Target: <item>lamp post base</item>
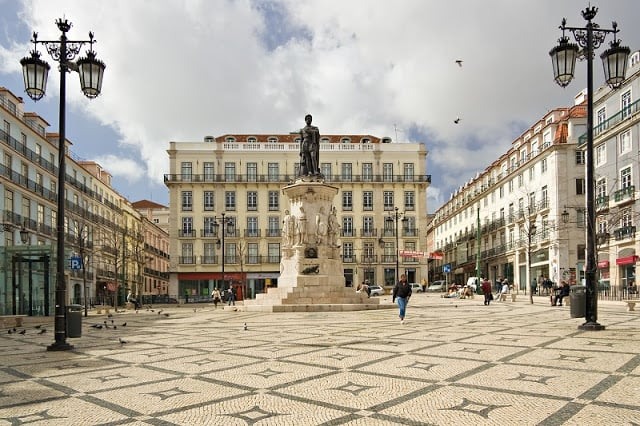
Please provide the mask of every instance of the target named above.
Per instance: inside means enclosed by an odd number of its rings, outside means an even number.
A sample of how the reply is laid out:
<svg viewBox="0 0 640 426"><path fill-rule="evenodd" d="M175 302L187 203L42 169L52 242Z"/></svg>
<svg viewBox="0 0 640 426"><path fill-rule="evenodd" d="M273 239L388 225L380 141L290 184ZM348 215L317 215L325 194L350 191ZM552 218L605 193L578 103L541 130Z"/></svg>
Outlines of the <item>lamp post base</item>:
<svg viewBox="0 0 640 426"><path fill-rule="evenodd" d="M75 347L73 345L69 344L66 342L57 342L57 341L46 347L48 352L49 351L64 351L71 350Z"/></svg>
<svg viewBox="0 0 640 426"><path fill-rule="evenodd" d="M577 327L579 330L590 331L600 331L605 329L605 326L600 324L596 322L587 322Z"/></svg>

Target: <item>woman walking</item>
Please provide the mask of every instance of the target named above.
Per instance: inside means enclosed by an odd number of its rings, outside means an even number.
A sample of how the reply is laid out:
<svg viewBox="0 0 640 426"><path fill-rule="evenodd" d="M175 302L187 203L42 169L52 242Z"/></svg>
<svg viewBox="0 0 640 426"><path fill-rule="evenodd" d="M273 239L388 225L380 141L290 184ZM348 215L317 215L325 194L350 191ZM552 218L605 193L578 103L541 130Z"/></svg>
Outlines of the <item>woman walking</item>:
<svg viewBox="0 0 640 426"><path fill-rule="evenodd" d="M400 277L400 281L395 285L393 289L392 302L398 301L399 312L399 316L401 324L404 324L404 320L406 312L406 307L410 298L412 294L411 286L407 282L406 275L402 274Z"/></svg>

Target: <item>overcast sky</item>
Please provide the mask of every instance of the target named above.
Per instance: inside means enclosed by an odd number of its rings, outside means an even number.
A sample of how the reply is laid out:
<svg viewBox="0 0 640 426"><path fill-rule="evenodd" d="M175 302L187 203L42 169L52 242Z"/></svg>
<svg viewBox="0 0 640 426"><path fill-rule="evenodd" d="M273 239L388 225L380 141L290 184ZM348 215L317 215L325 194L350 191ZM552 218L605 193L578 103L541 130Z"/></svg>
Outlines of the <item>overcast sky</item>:
<svg viewBox="0 0 640 426"><path fill-rule="evenodd" d="M102 95L90 101L82 96L76 75L67 79L67 137L74 143L72 150L79 158L95 160L114 175L114 187L130 200L150 199L167 205L168 195L162 176L168 172L168 141L201 141L205 135L217 136L228 133L287 133L304 125L304 114L311 113L322 134L366 134L425 144L428 150L427 173L433 175L428 195L428 209L432 213L459 187L508 149L512 141L550 109L571 105L576 94L586 86L586 65L577 64L576 79L565 90L554 84L548 51L557 43L561 18L566 17L570 26L584 26L580 12L588 6L588 1L566 0L284 0L280 1L242 0L110 0L28 1L0 0L0 84L25 98L25 110L39 112L57 132L59 79L54 62L43 51L43 57L52 65L46 97L35 104L25 95L19 61L33 47L28 41L35 30L41 40L60 38L54 21L62 16L73 23L69 39L86 39L89 30L95 32L95 50L106 66ZM602 0L595 22L610 29L612 20L618 21L622 42L634 51L640 49L640 3L636 0ZM599 57L594 68L596 86L604 80Z"/></svg>

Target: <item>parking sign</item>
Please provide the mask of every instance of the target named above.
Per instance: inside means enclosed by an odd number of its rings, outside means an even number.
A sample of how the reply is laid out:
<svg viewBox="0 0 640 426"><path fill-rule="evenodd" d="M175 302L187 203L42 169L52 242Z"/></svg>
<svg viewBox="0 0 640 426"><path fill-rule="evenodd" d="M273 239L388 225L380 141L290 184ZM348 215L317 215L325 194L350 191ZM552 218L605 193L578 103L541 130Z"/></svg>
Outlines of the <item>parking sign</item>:
<svg viewBox="0 0 640 426"><path fill-rule="evenodd" d="M82 269L82 261L81 257L77 256L72 256L70 259L70 269L74 270L78 270Z"/></svg>
<svg viewBox="0 0 640 426"><path fill-rule="evenodd" d="M451 271L451 266L450 264L447 264L443 265L443 272L446 273L450 273Z"/></svg>

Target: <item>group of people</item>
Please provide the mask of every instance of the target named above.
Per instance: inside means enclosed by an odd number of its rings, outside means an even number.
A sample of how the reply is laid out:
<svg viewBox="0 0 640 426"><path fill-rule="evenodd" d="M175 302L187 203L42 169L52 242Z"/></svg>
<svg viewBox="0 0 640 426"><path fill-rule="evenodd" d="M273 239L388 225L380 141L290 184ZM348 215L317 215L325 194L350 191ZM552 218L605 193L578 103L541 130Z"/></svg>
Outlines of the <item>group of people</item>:
<svg viewBox="0 0 640 426"><path fill-rule="evenodd" d="M217 288L214 288L211 295L212 300L216 309L218 304L222 302L224 297L230 307L231 305L235 305L236 296L235 292L235 288L230 287L222 292Z"/></svg>
<svg viewBox="0 0 640 426"><path fill-rule="evenodd" d="M370 297L371 295L371 290L369 286L369 280L365 280L357 287L356 291L359 292L363 292L367 293L367 297Z"/></svg>
<svg viewBox="0 0 640 426"><path fill-rule="evenodd" d="M484 305L490 305L491 300L500 300L510 292L511 288L510 284L506 278L498 280L496 286L497 292L494 298L491 282L487 279L483 277L481 285L481 289L484 296Z"/></svg>

